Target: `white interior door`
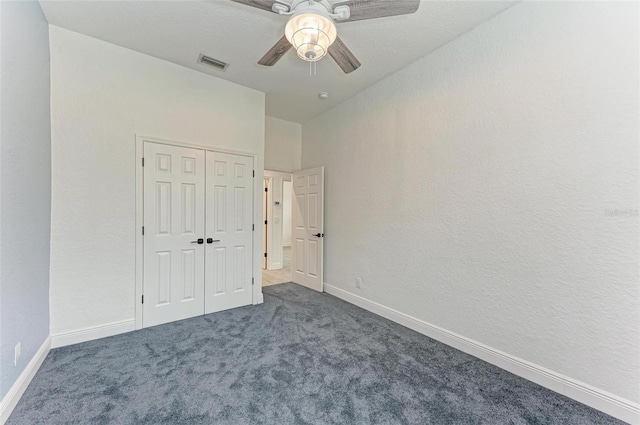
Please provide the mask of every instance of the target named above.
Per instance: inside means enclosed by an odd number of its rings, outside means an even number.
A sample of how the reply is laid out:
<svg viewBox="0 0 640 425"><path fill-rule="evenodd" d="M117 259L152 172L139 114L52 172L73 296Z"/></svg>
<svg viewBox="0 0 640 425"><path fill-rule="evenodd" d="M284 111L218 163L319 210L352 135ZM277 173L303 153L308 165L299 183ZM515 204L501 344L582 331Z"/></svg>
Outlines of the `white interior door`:
<svg viewBox="0 0 640 425"><path fill-rule="evenodd" d="M205 314L252 304L253 234L253 158L239 155L211 152L206 152L207 171L206 186L207 197L206 204L207 241L206 248L205 293Z"/></svg>
<svg viewBox="0 0 640 425"><path fill-rule="evenodd" d="M201 150L144 142L144 233L143 326L146 327L204 314L204 300L205 246L202 242L205 232L205 154Z"/></svg>
<svg viewBox="0 0 640 425"><path fill-rule="evenodd" d="M324 176L324 166L293 173L293 218L292 241L292 275L293 282L318 291L323 292L323 239L324 235L323 218Z"/></svg>

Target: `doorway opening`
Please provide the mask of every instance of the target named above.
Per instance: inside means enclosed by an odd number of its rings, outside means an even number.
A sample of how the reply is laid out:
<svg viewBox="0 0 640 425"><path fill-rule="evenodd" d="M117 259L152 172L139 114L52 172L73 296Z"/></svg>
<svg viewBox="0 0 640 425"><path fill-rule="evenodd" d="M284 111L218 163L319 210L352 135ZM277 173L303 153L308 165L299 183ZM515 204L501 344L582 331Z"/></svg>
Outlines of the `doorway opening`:
<svg viewBox="0 0 640 425"><path fill-rule="evenodd" d="M264 213L265 233L265 266L262 273L262 286L268 286L292 281L292 271L291 267L292 259L291 249L292 229L292 198L293 194L291 174L265 170L265 200Z"/></svg>

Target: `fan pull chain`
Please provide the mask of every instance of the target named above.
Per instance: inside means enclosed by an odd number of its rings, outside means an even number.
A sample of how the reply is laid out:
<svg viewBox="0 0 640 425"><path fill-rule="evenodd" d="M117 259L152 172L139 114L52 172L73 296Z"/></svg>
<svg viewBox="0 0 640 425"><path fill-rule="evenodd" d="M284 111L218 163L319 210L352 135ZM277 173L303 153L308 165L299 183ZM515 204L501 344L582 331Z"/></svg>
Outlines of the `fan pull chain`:
<svg viewBox="0 0 640 425"><path fill-rule="evenodd" d="M310 77L314 77L317 76L317 61L312 61L314 62L309 62L310 67L310 71L309 73Z"/></svg>

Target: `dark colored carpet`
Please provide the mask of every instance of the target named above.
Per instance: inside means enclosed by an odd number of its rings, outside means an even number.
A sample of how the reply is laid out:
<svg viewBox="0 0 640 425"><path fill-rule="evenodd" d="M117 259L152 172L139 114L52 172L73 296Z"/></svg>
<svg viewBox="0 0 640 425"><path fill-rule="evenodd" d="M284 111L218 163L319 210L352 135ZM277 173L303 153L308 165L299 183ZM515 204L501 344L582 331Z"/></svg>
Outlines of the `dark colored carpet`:
<svg viewBox="0 0 640 425"><path fill-rule="evenodd" d="M99 340L52 350L10 418L8 424L416 424L616 424L622 423L606 415L331 296L314 292L293 284L284 284L264 288L265 303L200 317Z"/></svg>

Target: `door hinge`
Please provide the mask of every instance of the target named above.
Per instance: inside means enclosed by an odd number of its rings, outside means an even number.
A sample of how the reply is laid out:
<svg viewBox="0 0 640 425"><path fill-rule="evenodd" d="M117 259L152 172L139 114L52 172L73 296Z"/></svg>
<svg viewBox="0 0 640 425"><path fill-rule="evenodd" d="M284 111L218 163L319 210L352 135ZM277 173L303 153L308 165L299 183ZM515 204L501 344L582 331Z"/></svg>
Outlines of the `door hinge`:
<svg viewBox="0 0 640 425"><path fill-rule="evenodd" d="M264 253L264 257L267 258L267 253Z"/></svg>
<svg viewBox="0 0 640 425"><path fill-rule="evenodd" d="M144 226L142 226L142 235L144 235L144 230L145 232Z"/></svg>
<svg viewBox="0 0 640 425"><path fill-rule="evenodd" d="M255 224L252 224L252 231L255 231Z"/></svg>
<svg viewBox="0 0 640 425"><path fill-rule="evenodd" d="M142 295L142 304L144 304L144 295Z"/></svg>
<svg viewBox="0 0 640 425"><path fill-rule="evenodd" d="M265 220L264 223L266 226L268 224L267 220Z"/></svg>
<svg viewBox="0 0 640 425"><path fill-rule="evenodd" d="M268 188L265 188L264 191L267 192L268 192Z"/></svg>
<svg viewBox="0 0 640 425"><path fill-rule="evenodd" d="M252 285L256 284L255 283L254 278L252 278Z"/></svg>
<svg viewBox="0 0 640 425"><path fill-rule="evenodd" d="M142 159L142 165L144 168L144 156Z"/></svg>
<svg viewBox="0 0 640 425"><path fill-rule="evenodd" d="M255 177L255 170L253 170L253 177Z"/></svg>

